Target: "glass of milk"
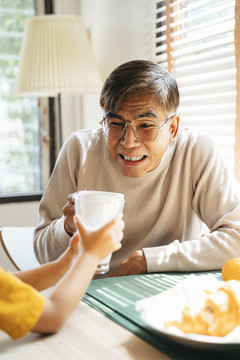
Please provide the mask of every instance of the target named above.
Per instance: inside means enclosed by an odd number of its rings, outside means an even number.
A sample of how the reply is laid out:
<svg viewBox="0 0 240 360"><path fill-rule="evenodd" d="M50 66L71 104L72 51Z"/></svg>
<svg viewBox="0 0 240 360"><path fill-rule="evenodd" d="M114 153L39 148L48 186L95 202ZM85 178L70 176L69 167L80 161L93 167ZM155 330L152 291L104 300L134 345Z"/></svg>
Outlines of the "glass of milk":
<svg viewBox="0 0 240 360"><path fill-rule="evenodd" d="M80 191L76 193L75 200L75 213L81 217L83 223L87 230L93 231L98 229L109 222L116 217L119 213L123 211L124 204L125 200L124 198L124 194L120 193L97 191ZM109 271L110 263L112 254L110 254L100 262L96 270L96 274L104 274Z"/></svg>

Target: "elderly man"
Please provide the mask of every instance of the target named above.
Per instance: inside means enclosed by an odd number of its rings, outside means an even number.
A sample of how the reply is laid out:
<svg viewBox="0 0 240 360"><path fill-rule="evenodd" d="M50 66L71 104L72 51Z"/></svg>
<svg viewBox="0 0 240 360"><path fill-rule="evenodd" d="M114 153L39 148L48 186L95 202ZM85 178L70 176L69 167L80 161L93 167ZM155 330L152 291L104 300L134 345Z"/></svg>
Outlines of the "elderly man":
<svg viewBox="0 0 240 360"><path fill-rule="evenodd" d="M72 134L64 145L60 153L53 173L40 203L40 222L35 231L35 251L40 263L56 259L64 252L75 229L73 220L74 204L72 193L88 188L105 191L121 192L125 194L124 220L125 224L124 237L121 250L113 255L109 275L117 276L150 272L183 271L194 271L220 269L228 258L240 256L240 196L209 136L186 129L179 129L179 117L176 112L179 104L179 94L176 81L166 69L151 61L138 60L125 63L116 68L106 80L101 93L100 102L104 115L99 129L78 131ZM203 225L210 230L203 232Z"/></svg>

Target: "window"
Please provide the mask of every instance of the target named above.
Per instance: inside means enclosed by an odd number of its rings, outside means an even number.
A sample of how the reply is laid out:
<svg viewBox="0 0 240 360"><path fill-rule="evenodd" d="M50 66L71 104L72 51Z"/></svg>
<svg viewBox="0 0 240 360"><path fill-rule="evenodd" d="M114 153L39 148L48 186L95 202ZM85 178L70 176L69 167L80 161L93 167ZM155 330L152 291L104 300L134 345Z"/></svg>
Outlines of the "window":
<svg viewBox="0 0 240 360"><path fill-rule="evenodd" d="M222 154L226 164L233 173L234 169L234 152L236 108L236 73L234 39L235 15L235 0L170 0L168 1L157 1L156 12L157 17L156 24L156 61L166 66L173 74L178 82L180 93L180 103L179 112L181 124L185 127L196 128L209 134L213 139Z"/></svg>
<svg viewBox="0 0 240 360"><path fill-rule="evenodd" d="M42 189L41 172L41 166L40 129L38 99L34 98L18 98L14 96L15 79L17 74L19 57L25 24L27 19L35 15L34 4L34 0L0 0L0 79L0 153L0 199L7 195L34 194L40 193Z"/></svg>

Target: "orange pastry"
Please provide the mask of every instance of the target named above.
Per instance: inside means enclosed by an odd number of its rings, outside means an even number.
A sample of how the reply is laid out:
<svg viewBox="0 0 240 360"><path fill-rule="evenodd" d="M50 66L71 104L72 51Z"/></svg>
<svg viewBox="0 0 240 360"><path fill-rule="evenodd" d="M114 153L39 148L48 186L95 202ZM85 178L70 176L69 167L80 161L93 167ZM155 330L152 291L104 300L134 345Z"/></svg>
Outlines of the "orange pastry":
<svg viewBox="0 0 240 360"><path fill-rule="evenodd" d="M205 294L205 298L204 305L200 311L196 313L191 309L191 305L185 306L182 312L182 318L179 320L169 321L164 324L167 329L173 326L178 328L186 333L193 333L205 335L220 336L224 336L233 331L236 326L240 325L240 281L232 280L226 282L214 292L203 290Z"/></svg>

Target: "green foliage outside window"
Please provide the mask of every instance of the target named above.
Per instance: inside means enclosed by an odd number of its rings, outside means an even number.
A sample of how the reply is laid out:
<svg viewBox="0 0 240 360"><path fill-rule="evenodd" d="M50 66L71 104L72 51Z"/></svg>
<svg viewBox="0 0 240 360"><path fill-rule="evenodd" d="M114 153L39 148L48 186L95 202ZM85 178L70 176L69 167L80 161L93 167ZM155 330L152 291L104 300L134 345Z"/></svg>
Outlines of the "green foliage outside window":
<svg viewBox="0 0 240 360"><path fill-rule="evenodd" d="M25 26L27 19L34 16L34 0L0 0L0 104L0 195L11 193L29 193L41 190L40 170L39 122L37 98L27 98L15 97L14 93L15 81L18 69L18 63Z"/></svg>

